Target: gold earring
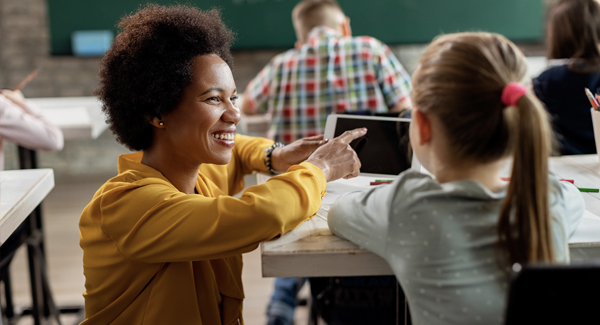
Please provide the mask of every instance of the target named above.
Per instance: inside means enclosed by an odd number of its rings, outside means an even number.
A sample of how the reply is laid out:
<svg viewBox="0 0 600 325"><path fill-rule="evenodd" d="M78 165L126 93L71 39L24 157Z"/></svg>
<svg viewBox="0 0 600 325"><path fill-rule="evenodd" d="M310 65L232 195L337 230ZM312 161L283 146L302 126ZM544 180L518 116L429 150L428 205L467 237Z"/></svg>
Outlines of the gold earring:
<svg viewBox="0 0 600 325"><path fill-rule="evenodd" d="M163 122L159 122L159 125L162 126L165 124Z"/></svg>

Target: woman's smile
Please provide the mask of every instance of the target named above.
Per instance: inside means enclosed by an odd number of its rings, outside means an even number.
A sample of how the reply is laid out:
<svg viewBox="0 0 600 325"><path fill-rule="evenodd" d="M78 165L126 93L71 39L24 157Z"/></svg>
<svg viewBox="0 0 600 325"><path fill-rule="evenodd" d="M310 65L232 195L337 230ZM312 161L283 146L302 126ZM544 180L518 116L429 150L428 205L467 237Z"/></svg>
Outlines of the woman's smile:
<svg viewBox="0 0 600 325"><path fill-rule="evenodd" d="M233 148L234 144L235 129L230 130L232 129L228 130L217 131L211 134L212 137L215 142L230 149Z"/></svg>

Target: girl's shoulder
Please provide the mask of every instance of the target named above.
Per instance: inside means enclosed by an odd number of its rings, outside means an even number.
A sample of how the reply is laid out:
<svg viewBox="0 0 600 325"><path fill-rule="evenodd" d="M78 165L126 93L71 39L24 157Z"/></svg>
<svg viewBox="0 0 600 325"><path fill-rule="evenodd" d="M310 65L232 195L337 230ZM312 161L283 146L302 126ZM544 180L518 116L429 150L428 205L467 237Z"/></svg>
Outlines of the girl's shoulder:
<svg viewBox="0 0 600 325"><path fill-rule="evenodd" d="M429 175L414 171L407 171L399 175L401 176L393 183L395 187L394 196L400 200L405 200L409 198L416 200L421 200L428 199L428 202L438 198L446 200L459 200L480 201L499 200L504 198L506 193L503 191L496 193L492 192L486 188L480 183L471 179L466 179L445 183L440 183Z"/></svg>

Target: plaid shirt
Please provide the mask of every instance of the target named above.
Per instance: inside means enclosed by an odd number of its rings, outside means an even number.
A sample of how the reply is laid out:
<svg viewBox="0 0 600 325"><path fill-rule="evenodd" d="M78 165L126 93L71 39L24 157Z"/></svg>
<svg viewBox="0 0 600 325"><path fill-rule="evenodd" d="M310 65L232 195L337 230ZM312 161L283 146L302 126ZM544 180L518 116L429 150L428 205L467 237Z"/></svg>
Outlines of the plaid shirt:
<svg viewBox="0 0 600 325"><path fill-rule="evenodd" d="M313 28L309 35L307 43L298 50L292 49L276 56L247 86L245 95L250 106L262 114L272 113L272 125L267 137L286 144L298 139L323 133L327 116L333 112L339 113L364 111L385 112L408 97L410 92L410 77L388 47L381 42L371 37L342 37L333 29L323 26Z"/></svg>

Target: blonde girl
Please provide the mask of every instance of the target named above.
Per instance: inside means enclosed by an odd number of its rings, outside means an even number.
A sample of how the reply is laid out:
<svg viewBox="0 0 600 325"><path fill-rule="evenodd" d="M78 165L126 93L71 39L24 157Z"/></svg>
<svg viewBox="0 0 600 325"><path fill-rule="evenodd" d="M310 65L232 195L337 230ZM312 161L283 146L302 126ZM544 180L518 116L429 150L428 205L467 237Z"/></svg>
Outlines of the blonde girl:
<svg viewBox="0 0 600 325"><path fill-rule="evenodd" d="M546 113L530 89L526 63L519 49L503 36L487 33L460 33L441 36L434 40L423 55L413 77L413 118L410 130L410 141L417 158L434 177L413 171L405 171L393 184L345 195L335 202L329 213L329 225L334 233L374 252L388 261L408 298L414 324L502 324L507 290L508 271L513 263L569 262L568 241L584 212L583 198L573 184L561 182L548 171L548 157L551 150L551 132ZM509 183L501 181L500 174L508 159L512 157L512 175Z"/></svg>

